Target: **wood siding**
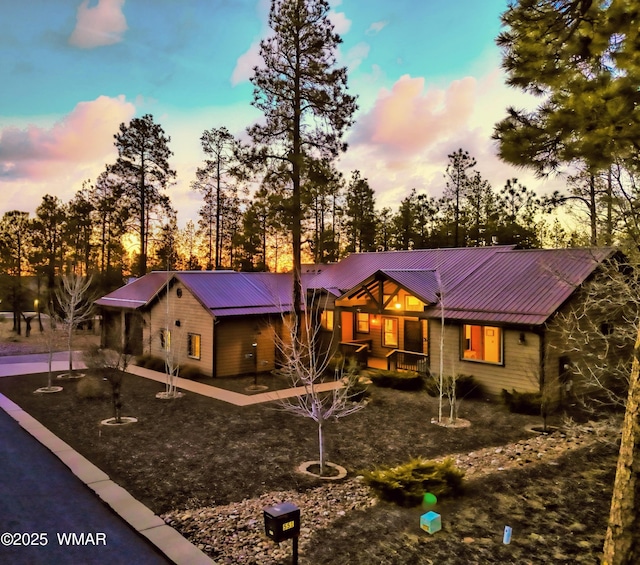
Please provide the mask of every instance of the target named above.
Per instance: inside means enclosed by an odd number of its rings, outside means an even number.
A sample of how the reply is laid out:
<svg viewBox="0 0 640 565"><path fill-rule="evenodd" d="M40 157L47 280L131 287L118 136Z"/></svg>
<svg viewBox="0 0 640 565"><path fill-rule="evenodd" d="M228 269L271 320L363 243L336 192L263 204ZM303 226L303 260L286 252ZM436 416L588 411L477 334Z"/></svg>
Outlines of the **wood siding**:
<svg viewBox="0 0 640 565"><path fill-rule="evenodd" d="M486 393L492 396L499 396L503 388L510 391L514 389L523 392L535 392L539 390L540 344L540 337L532 332L524 332L525 343L519 344L521 331L517 329L503 328L503 363L499 365L461 359L461 339L462 325L445 324L444 345L444 375L457 374L471 375L482 385ZM430 370L434 376L439 375L441 324L439 320L430 320Z"/></svg>
<svg viewBox="0 0 640 565"><path fill-rule="evenodd" d="M234 318L220 318L215 330L217 343L215 344L216 358L216 377L226 377L253 374L256 370L261 373L275 369L276 351L275 325L281 320L273 321L258 317L244 317ZM257 347L253 347L253 343L257 343ZM253 358L255 353L257 358Z"/></svg>
<svg viewBox="0 0 640 565"><path fill-rule="evenodd" d="M164 291L145 317L143 340L145 345L144 351L155 357L164 358L165 352L161 344L160 332L168 326L171 332L171 347L175 355L174 360L182 367L192 367L198 370L204 375L213 376L213 332L214 318L193 295L190 291L181 284L176 284L171 287L169 294L169 308L167 316L167 295ZM190 333L201 335L201 359L195 359L188 357L188 337ZM178 297L177 289L181 289L182 296ZM176 320L180 325L176 326Z"/></svg>

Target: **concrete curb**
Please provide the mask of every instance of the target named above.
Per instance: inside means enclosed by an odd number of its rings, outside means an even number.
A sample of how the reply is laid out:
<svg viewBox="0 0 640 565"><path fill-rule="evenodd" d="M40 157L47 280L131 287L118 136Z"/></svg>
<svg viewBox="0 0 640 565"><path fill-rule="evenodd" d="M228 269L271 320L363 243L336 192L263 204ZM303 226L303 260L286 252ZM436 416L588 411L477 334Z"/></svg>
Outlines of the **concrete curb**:
<svg viewBox="0 0 640 565"><path fill-rule="evenodd" d="M0 407L15 420L28 432L55 455L86 485L106 504L135 530L147 539L177 565L213 565L215 562L162 520L143 504L134 498L124 489L110 480L109 476L77 452L34 418L5 396L0 393Z"/></svg>

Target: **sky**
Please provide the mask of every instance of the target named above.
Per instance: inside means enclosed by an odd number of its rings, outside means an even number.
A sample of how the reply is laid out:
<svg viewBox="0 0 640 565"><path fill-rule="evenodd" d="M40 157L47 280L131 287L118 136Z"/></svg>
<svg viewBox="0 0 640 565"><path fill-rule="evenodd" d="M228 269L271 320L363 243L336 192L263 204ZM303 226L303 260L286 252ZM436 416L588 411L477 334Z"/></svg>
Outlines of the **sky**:
<svg viewBox="0 0 640 565"><path fill-rule="evenodd" d="M170 138L171 165L177 172L177 183L166 191L178 213L179 225L196 219L201 197L189 187L203 158L199 139L205 129L225 127L238 137L246 137L245 129L262 116L252 106L252 69L260 63L259 42L268 32L269 0L28 0L0 3L0 214L17 209L33 213L46 193L68 202L87 180L93 181L117 155L113 137L122 122L150 113ZM507 106L530 107L536 102L506 86L495 39L500 31L500 17L509 0L330 0L330 18L343 41L338 51L338 64L347 68L349 92L357 97L358 108L354 124L345 137L349 147L338 163L347 178L358 169L375 191L377 206L395 209L412 188L439 197L444 187L447 155L462 147L477 159L477 170L498 190L513 176L542 194L556 187L553 180L539 181L529 172L500 162L491 136L494 124L505 116Z"/></svg>

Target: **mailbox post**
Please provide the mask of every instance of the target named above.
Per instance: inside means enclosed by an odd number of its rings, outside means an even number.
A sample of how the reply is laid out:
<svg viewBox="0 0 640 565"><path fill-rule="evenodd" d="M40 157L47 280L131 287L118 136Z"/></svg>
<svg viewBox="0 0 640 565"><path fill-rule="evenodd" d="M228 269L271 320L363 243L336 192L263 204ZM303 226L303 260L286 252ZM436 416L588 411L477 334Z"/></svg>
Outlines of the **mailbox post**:
<svg viewBox="0 0 640 565"><path fill-rule="evenodd" d="M298 541L300 530L300 510L295 504L288 502L284 502L277 505L270 507L264 509L265 534L270 538L277 543L289 539L293 539L293 556L292 561L293 565L297 565L298 561Z"/></svg>

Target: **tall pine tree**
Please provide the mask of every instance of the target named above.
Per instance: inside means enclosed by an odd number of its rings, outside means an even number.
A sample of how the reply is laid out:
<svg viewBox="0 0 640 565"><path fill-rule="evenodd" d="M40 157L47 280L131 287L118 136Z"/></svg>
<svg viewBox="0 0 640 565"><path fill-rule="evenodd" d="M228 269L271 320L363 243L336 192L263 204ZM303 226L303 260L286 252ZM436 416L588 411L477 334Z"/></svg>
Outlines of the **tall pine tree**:
<svg viewBox="0 0 640 565"><path fill-rule="evenodd" d="M294 325L299 325L301 313L301 263L302 181L308 158L333 158L346 148L341 137L352 122L352 116L356 108L355 99L347 93L347 70L336 66L335 52L341 41L328 17L329 5L326 0L272 0L268 23L273 33L261 42L260 49L263 65L255 68L252 80L254 87L253 105L265 115L265 121L250 128L248 132L258 148L257 156L273 166L284 164L291 184L292 197L291 216L293 267L293 295Z"/></svg>

